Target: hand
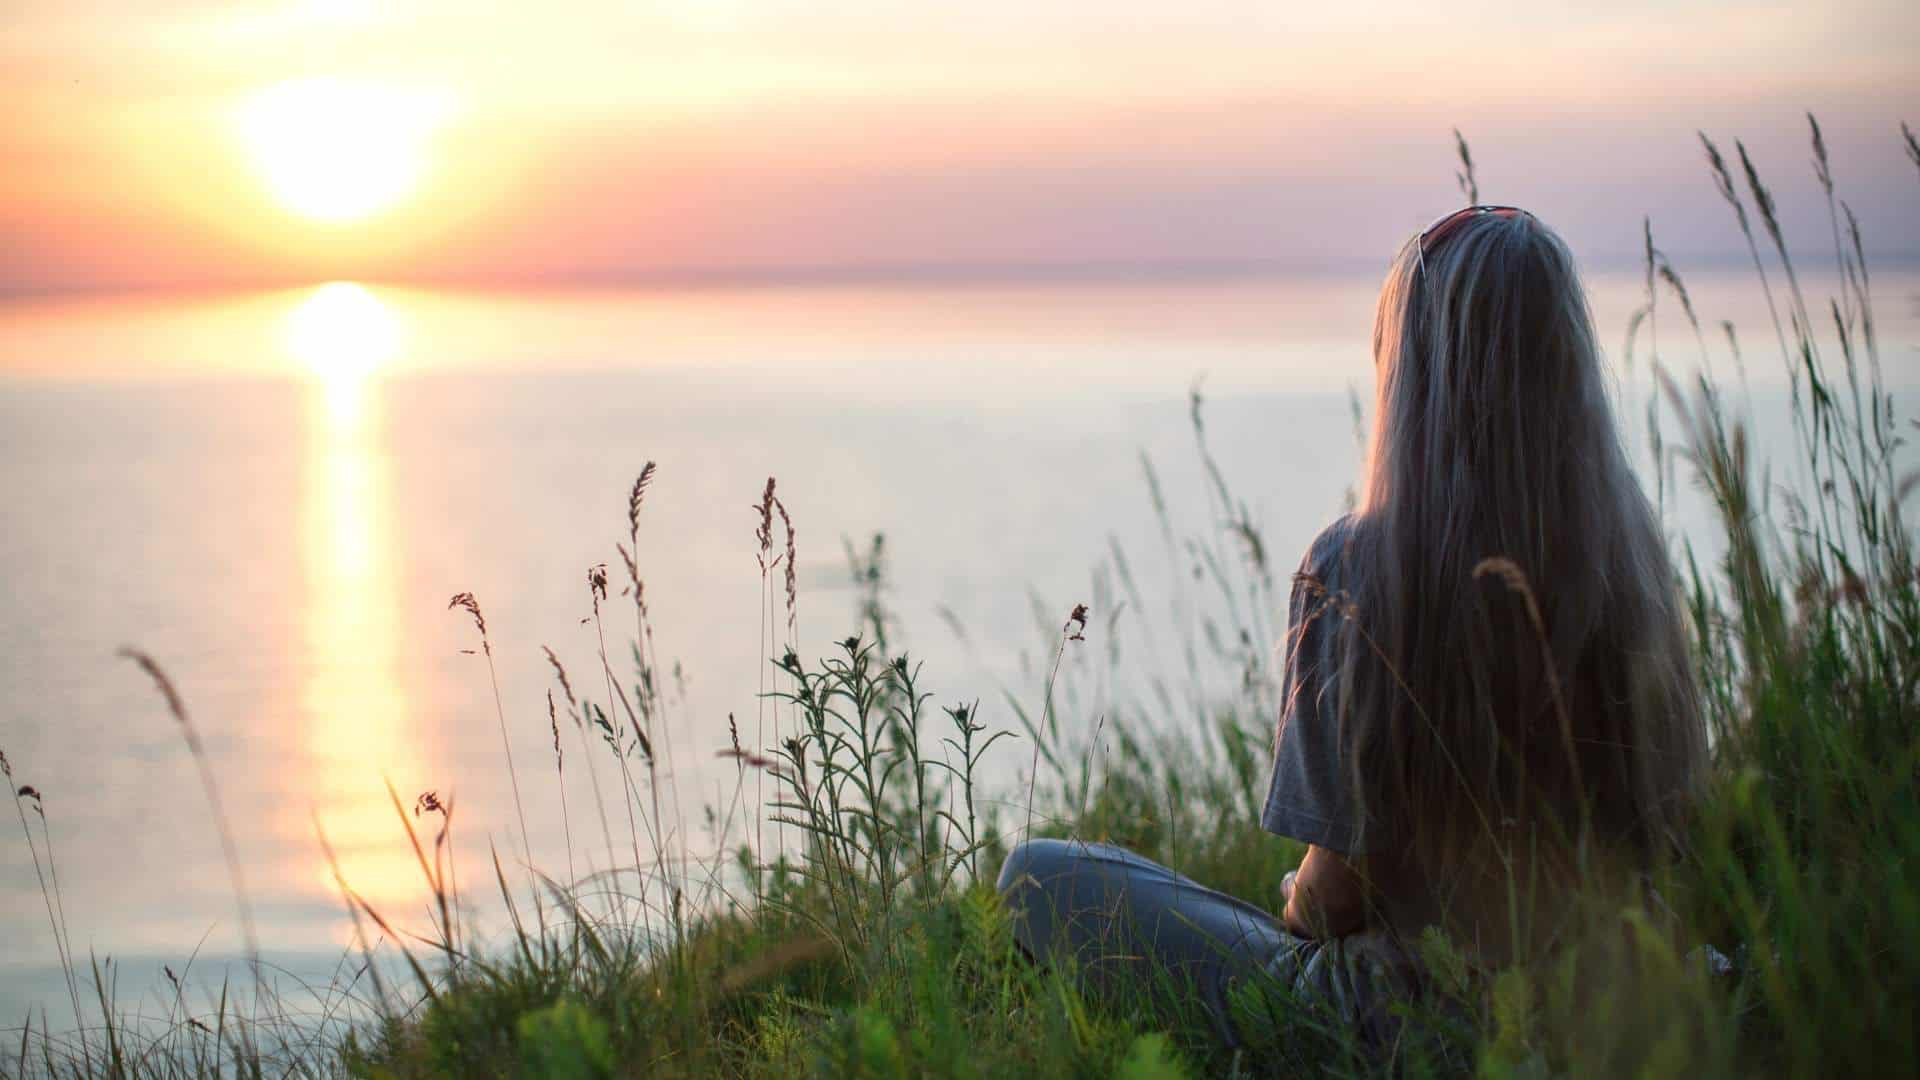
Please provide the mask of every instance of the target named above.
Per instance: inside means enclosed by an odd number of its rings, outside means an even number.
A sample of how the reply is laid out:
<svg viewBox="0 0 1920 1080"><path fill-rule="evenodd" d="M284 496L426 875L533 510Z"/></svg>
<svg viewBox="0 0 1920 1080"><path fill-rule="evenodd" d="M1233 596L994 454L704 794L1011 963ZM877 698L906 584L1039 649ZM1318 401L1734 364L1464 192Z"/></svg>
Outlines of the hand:
<svg viewBox="0 0 1920 1080"><path fill-rule="evenodd" d="M1360 929L1365 917L1366 882L1352 862L1337 852L1311 845L1298 870L1283 878L1282 890L1286 900L1281 920L1287 931L1299 937L1325 941Z"/></svg>
<svg viewBox="0 0 1920 1080"><path fill-rule="evenodd" d="M1280 884L1280 892L1283 903L1283 907L1291 902L1298 869L1289 871L1284 875Z"/></svg>

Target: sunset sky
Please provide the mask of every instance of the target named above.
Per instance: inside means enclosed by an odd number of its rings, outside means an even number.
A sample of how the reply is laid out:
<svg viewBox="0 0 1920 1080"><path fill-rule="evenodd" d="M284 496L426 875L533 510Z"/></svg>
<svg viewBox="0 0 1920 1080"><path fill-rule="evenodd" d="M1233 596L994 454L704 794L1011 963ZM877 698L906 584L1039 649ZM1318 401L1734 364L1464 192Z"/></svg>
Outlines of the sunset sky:
<svg viewBox="0 0 1920 1080"><path fill-rule="evenodd" d="M1899 122L1920 123L1920 5L1894 0L1799 3L1434 4L1404 0L1317 5L1196 0L980 0L962 5L868 0L673 0L620 4L96 2L16 0L0 18L0 78L9 107L0 123L1 291L293 283L339 278L530 283L672 275L1019 271L1269 264L1279 267L1378 267L1404 235L1453 205L1451 126L1473 140L1484 198L1534 207L1593 261L1624 260L1637 251L1643 213L1674 254L1704 260L1733 255L1739 241L1707 178L1693 130L1747 141L1807 243L1830 242L1807 164L1805 110L1818 112L1875 259L1920 257L1920 177L1899 146Z"/></svg>

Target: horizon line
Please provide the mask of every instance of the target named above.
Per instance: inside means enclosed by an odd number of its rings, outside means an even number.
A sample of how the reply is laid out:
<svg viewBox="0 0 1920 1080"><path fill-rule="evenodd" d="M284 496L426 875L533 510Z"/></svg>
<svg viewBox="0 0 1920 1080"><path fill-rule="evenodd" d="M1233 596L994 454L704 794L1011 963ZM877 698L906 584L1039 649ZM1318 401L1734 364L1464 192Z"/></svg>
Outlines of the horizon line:
<svg viewBox="0 0 1920 1080"><path fill-rule="evenodd" d="M273 292L347 281L373 287L432 289L481 292L670 288L676 289L871 286L990 287L1000 285L1140 284L1269 279L1324 275L1384 274L1392 257L1297 257L1098 260L997 260L970 262L887 262L769 266L754 265L584 269L532 275L502 274L280 274L163 282L107 282L42 286L0 284L0 303L35 300ZM1696 268L1716 270L1749 265L1748 251L1676 253ZM1612 272L1643 267L1643 256L1620 253L1583 258L1584 269ZM1920 268L1920 251L1879 253L1875 261L1885 269Z"/></svg>

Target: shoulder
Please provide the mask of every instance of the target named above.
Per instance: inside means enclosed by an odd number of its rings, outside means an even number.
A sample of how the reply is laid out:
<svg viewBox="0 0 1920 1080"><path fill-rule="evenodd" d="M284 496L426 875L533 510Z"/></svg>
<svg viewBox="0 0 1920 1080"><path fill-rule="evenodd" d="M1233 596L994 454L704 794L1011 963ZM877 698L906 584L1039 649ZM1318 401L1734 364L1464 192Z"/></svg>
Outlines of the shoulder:
<svg viewBox="0 0 1920 1080"><path fill-rule="evenodd" d="M1304 575L1326 584L1339 575L1346 556L1359 530L1359 517L1350 513L1339 518L1322 530L1309 545L1296 573L1296 579Z"/></svg>
<svg viewBox="0 0 1920 1080"><path fill-rule="evenodd" d="M1309 634L1332 599L1351 588L1353 575L1348 565L1348 556L1361 521L1355 514L1346 514L1325 527L1310 544L1293 576L1289 609L1289 621L1294 634Z"/></svg>

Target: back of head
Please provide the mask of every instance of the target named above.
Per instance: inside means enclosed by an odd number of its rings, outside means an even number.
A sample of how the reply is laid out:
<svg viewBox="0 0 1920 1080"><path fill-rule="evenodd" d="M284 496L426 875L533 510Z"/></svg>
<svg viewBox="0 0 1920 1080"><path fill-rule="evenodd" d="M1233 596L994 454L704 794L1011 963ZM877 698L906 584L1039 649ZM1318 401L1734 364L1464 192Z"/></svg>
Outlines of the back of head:
<svg viewBox="0 0 1920 1080"><path fill-rule="evenodd" d="M1341 674L1342 728L1356 784L1373 821L1417 857L1443 861L1482 842L1611 839L1644 854L1674 841L1703 756L1705 743L1676 585L1657 522L1620 445L1583 287L1565 243L1529 213L1473 213L1410 243L1393 265L1380 298L1374 337L1379 392L1362 505L1347 557L1353 603Z"/></svg>

